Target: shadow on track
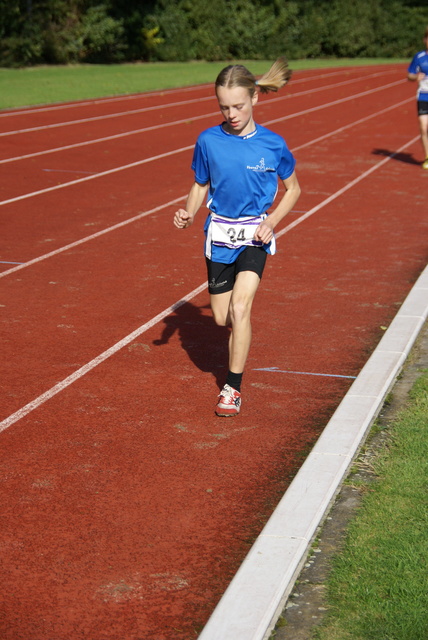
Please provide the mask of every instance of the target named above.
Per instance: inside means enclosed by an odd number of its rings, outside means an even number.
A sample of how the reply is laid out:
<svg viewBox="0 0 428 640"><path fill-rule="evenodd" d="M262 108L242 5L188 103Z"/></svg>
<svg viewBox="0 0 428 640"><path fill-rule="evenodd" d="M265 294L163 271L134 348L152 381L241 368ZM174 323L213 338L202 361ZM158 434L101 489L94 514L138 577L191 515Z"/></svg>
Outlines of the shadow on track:
<svg viewBox="0 0 428 640"><path fill-rule="evenodd" d="M399 161L405 163L421 166L421 162L415 159L411 153L400 152L398 153L385 149L375 149L371 152L375 155L379 155L389 157L393 160Z"/></svg>
<svg viewBox="0 0 428 640"><path fill-rule="evenodd" d="M170 339L177 331L182 345L192 362L202 371L212 373L220 389L223 385L228 363L228 339L230 331L229 327L221 327L216 325L211 315L205 315L202 309L209 309L209 305L198 307L187 301L172 314L164 319L164 326L161 337L153 341L153 345L160 346L168 343Z"/></svg>

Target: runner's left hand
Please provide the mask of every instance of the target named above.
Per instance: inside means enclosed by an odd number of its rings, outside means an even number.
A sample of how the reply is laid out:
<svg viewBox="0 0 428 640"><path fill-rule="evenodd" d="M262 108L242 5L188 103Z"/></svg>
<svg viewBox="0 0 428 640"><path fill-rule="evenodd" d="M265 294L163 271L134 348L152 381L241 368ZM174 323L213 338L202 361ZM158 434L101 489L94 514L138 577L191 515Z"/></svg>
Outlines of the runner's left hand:
<svg viewBox="0 0 428 640"><path fill-rule="evenodd" d="M254 239L262 242L267 245L273 238L274 234L273 227L267 218L261 222L257 228L254 234Z"/></svg>

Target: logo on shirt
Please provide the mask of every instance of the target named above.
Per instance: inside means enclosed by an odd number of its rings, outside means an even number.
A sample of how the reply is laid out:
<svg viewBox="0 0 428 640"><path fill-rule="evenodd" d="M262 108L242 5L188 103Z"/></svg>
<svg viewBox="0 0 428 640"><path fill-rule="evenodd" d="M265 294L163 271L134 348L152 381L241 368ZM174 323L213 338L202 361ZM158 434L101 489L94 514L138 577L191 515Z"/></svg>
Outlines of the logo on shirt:
<svg viewBox="0 0 428 640"><path fill-rule="evenodd" d="M276 170L273 168L265 165L265 159L262 157L257 165L253 166L249 165L247 165L247 169L256 172L273 172Z"/></svg>

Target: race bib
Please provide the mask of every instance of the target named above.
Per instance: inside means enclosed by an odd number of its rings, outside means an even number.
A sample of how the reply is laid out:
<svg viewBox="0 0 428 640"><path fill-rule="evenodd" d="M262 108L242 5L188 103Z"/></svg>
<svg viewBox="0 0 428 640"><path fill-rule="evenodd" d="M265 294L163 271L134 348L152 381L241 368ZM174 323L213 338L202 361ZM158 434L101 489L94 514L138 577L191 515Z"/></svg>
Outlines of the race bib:
<svg viewBox="0 0 428 640"><path fill-rule="evenodd" d="M210 225L210 233L212 243L218 246L230 248L237 248L243 246L257 246L261 247L264 244L260 241L254 240L254 234L260 222L267 216L243 217L236 219L225 218L212 213Z"/></svg>
<svg viewBox="0 0 428 640"><path fill-rule="evenodd" d="M426 76L419 82L419 92L426 93L428 93L428 75L424 75Z"/></svg>

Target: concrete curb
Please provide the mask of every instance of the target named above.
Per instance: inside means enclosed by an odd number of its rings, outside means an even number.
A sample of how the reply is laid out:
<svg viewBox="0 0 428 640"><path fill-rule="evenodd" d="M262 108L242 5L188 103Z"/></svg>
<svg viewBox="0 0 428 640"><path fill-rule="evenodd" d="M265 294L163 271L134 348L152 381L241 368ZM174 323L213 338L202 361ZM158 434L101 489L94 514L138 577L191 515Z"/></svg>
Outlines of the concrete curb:
<svg viewBox="0 0 428 640"><path fill-rule="evenodd" d="M340 404L253 546L199 636L199 640L267 640L302 568L313 537L326 514L357 452L382 406L428 316L428 265L417 281L382 339Z"/></svg>

